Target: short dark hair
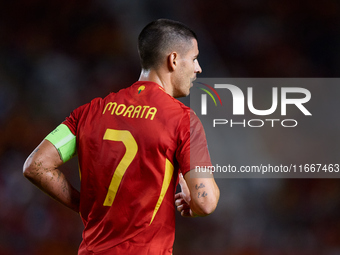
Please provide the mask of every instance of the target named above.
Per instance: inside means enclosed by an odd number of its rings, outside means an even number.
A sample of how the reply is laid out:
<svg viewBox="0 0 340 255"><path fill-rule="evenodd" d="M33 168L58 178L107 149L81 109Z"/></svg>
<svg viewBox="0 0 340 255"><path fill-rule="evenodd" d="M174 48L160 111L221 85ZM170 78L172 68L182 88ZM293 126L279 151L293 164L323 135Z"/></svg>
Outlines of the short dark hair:
<svg viewBox="0 0 340 255"><path fill-rule="evenodd" d="M142 69L156 68L160 63L163 57L170 52L166 52L174 49L179 50L184 46L191 42L192 38L197 40L196 34L189 28L185 25L177 21L170 20L166 19L159 19L148 24L141 32L138 38L138 49L140 57Z"/></svg>

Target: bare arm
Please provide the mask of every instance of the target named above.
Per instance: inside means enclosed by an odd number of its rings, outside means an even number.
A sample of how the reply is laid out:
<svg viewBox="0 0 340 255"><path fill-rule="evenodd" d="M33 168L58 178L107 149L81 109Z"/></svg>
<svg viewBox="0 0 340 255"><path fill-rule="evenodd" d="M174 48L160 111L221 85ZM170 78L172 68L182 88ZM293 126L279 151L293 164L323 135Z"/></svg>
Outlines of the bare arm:
<svg viewBox="0 0 340 255"><path fill-rule="evenodd" d="M184 179L180 174L180 179L179 183L181 187L182 192L175 194L175 202L178 211L180 211L182 216L187 217L206 216L212 213L216 208L219 199L220 193L219 189L211 173L207 173L207 175L200 178L190 178L190 172L185 174Z"/></svg>
<svg viewBox="0 0 340 255"><path fill-rule="evenodd" d="M27 159L25 163L23 168L23 172L24 176L40 189L49 195L53 198L60 202L74 211L78 213L79 209L80 194L69 182L66 178L64 174L58 169L63 163L57 150L52 143L44 139L41 144L35 149Z"/></svg>

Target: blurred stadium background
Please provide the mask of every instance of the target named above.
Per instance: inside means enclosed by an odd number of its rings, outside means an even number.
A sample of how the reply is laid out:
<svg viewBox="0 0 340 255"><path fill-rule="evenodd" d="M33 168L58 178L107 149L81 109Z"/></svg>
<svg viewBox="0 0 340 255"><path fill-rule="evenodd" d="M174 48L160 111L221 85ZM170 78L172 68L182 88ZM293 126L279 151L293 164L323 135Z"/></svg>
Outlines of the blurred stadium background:
<svg viewBox="0 0 340 255"><path fill-rule="evenodd" d="M182 21L197 32L199 39L200 56L199 60L203 70L202 77L340 77L340 2L335 0L314 1L300 0L273 1L265 0L204 0L168 1L144 0L140 1L78 0L14 0L0 2L0 255L39 255L76 254L81 239L82 223L79 217L42 193L22 177L22 166L25 159L38 143L75 108L97 96L101 96L129 85L138 79L140 70L136 44L138 33L150 21L159 18L168 18ZM179 255L227 254L232 255L333 255L340 254L340 181L336 179L217 179L221 192L221 200L215 214L203 219L183 219L178 215L174 254ZM74 185L79 186L77 163L74 159L62 168Z"/></svg>

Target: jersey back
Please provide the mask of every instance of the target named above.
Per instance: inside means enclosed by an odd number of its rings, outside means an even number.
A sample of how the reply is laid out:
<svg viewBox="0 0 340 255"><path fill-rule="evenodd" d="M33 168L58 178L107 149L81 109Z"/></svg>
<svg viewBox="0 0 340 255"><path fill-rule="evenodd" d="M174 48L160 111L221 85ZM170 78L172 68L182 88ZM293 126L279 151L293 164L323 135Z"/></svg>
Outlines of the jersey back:
<svg viewBox="0 0 340 255"><path fill-rule="evenodd" d="M190 162L190 109L169 95L156 83L139 81L131 86L116 93L112 93L103 99L97 98L73 111L71 115L63 122L77 138L77 147L81 178L81 188L80 213L84 223L83 240L78 254L87 254L91 252L103 254L107 251L111 254L171 254L174 240L175 226L175 217L174 196L179 168L184 174L191 169ZM199 150L204 154L199 156L200 165L210 164L210 158L206 150ZM203 131L203 146L207 146Z"/></svg>

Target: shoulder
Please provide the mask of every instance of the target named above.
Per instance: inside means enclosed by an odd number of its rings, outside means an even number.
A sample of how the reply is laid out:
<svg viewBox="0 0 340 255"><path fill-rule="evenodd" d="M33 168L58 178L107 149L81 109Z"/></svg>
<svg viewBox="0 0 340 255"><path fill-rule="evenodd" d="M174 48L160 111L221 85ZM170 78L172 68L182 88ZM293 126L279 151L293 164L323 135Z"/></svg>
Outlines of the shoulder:
<svg viewBox="0 0 340 255"><path fill-rule="evenodd" d="M91 101L84 105L79 108L83 108L83 110L93 111L102 109L108 101L112 101L118 93L124 90L123 88L122 90L121 90L117 92L112 92L107 95L106 96L102 98L103 97L97 97L92 99Z"/></svg>
<svg viewBox="0 0 340 255"><path fill-rule="evenodd" d="M193 112L191 108L187 106L175 98L174 98L169 95L168 95L171 99L172 100L174 105L179 111L183 112L184 115L191 116L189 115Z"/></svg>
<svg viewBox="0 0 340 255"><path fill-rule="evenodd" d="M193 112L190 107L187 106L177 99L168 94L163 90L160 90L159 94L163 95L160 98L161 104L167 106L165 105L169 105L172 108L180 113L181 113L186 116L190 116L191 112Z"/></svg>
<svg viewBox="0 0 340 255"><path fill-rule="evenodd" d="M86 113L90 110L101 106L103 103L103 98L98 97L93 99L89 102L80 106L73 111L75 113L82 114Z"/></svg>
<svg viewBox="0 0 340 255"><path fill-rule="evenodd" d="M95 112L101 108L104 103L104 99L99 97L92 99L91 101L80 106L73 110L68 118L69 119L78 120L87 116L93 112Z"/></svg>

